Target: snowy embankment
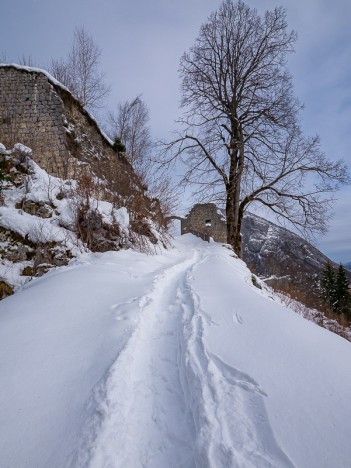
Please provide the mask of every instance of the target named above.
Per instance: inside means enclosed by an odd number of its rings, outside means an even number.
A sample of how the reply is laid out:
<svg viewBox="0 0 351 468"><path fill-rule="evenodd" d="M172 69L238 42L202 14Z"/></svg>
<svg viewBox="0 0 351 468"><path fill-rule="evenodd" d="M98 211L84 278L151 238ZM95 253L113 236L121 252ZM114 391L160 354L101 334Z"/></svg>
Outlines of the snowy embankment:
<svg viewBox="0 0 351 468"><path fill-rule="evenodd" d="M242 262L234 258L230 250L215 243L208 244L188 234L175 242L175 249L153 256L127 251L85 255L74 264L32 281L24 289L0 303L0 366L1 370L0 465L13 468L114 467L279 467L347 467L351 456L349 437L351 378L350 370L351 350L350 343L286 309L265 290L260 290L251 285L251 275Z"/></svg>
<svg viewBox="0 0 351 468"><path fill-rule="evenodd" d="M150 218L145 217L146 213L138 213L138 225L143 224L143 235L133 229L133 218L135 221L136 211L126 209L131 203L126 198L107 190L106 180L99 179L89 172L77 170L77 179L64 180L50 175L36 164L31 158L32 153L31 149L19 143L15 144L13 150L7 150L0 142L0 163L4 166L7 180L0 183L0 283L6 284L11 290L15 291L22 287L33 276L40 276L51 268L68 264L71 259L78 256L83 252L101 252L130 247L151 252L168 242L168 237L163 228ZM0 286L0 300L2 295Z"/></svg>

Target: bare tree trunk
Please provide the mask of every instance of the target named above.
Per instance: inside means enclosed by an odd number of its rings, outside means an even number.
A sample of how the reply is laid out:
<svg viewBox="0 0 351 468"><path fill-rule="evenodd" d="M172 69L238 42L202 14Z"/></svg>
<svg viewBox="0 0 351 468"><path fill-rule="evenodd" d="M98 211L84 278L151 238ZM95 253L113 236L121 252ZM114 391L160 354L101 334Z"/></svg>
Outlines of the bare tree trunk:
<svg viewBox="0 0 351 468"><path fill-rule="evenodd" d="M226 210L227 220L227 241L233 248L236 254L241 258L241 236L240 231L243 214L243 212L240 208L241 182L244 166L244 148L242 132L240 132L236 123L232 122L232 136L229 152L231 164L229 174L229 178L227 190ZM232 120L236 120L234 115Z"/></svg>
<svg viewBox="0 0 351 468"><path fill-rule="evenodd" d="M226 210L227 234L227 243L232 246L235 253L241 258L242 254L242 248L241 227L243 216L243 210L239 204L232 195L231 191L227 191Z"/></svg>

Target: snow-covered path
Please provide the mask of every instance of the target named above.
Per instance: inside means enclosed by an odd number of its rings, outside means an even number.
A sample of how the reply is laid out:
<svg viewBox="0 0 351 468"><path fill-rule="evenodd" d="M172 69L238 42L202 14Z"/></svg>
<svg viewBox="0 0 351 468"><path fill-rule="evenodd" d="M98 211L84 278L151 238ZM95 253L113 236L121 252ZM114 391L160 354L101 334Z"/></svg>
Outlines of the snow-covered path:
<svg viewBox="0 0 351 468"><path fill-rule="evenodd" d="M179 376L180 344L180 337L182 321L181 305L178 295L183 286L187 270L198 262L199 254L196 250L189 259L181 257L179 263L167 269L155 277L152 291L140 299L138 304L141 315L139 323L131 338L112 367L106 385L106 396L100 409L104 414L103 423L95 443L90 466L96 468L111 466L136 467L140 466L151 467L193 467L194 424L185 400Z"/></svg>
<svg viewBox="0 0 351 468"><path fill-rule="evenodd" d="M268 291L256 289L251 283L251 274L242 262L234 258L230 250L218 244L208 244L189 235L175 241L175 248L151 257L129 251L86 256L72 266L55 271L28 284L22 291L0 303L0 465L9 468L160 468L167 467L311 468L348 467L351 454L349 435L351 380L351 348L350 343L287 310Z"/></svg>

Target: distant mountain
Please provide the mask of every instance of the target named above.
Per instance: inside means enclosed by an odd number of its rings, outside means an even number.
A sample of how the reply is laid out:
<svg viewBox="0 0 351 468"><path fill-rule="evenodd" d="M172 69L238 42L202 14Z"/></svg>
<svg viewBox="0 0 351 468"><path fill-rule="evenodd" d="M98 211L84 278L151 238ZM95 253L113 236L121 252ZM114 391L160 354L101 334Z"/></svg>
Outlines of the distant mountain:
<svg viewBox="0 0 351 468"><path fill-rule="evenodd" d="M351 261L346 263L345 262L344 267L350 271L351 271Z"/></svg>
<svg viewBox="0 0 351 468"><path fill-rule="evenodd" d="M247 213L244 218L242 227L243 245L243 258L252 271L261 276L271 278L268 283L290 293L296 294L296 298L304 302L311 307L317 307L320 302L319 281L326 263L331 260L306 240L294 233L267 220L251 213Z"/></svg>
<svg viewBox="0 0 351 468"><path fill-rule="evenodd" d="M297 270L302 270L313 275L322 271L329 258L306 240L294 233L265 219L253 214L249 213L244 216L242 232L244 249L243 256L246 262L255 268L259 275L288 275Z"/></svg>

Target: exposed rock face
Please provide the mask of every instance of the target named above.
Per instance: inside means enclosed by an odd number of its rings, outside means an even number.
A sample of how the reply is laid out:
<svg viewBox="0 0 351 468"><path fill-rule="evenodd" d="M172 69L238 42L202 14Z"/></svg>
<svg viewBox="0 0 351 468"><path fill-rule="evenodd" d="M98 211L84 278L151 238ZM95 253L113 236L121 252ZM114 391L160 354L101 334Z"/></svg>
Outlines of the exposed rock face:
<svg viewBox="0 0 351 468"><path fill-rule="evenodd" d="M304 239L288 230L279 226L256 215L249 213L244 217L242 229L243 243L243 257L247 264L253 267L256 272L260 275L276 275L278 276L289 275L298 271L312 275L320 272L329 258Z"/></svg>
<svg viewBox="0 0 351 468"><path fill-rule="evenodd" d="M249 213L244 217L242 230L243 240L243 256L246 263L252 267L258 275L269 276L274 275L280 277L285 275L299 278L300 280L305 276L311 277L320 275L327 261L329 260L327 256L323 254L318 249L301 237L288 230L281 227L256 215Z"/></svg>
<svg viewBox="0 0 351 468"><path fill-rule="evenodd" d="M310 309L325 310L325 305L321 297L320 282L326 263L331 260L303 238L258 216L248 213L244 218L242 231L243 239L243 257L248 265L256 274L266 277L267 284L302 303ZM335 316L332 321L322 314L316 322L350 340L349 332L344 329L344 324L335 322ZM350 282L351 280L351 271L346 271ZM338 265L334 264L335 270ZM311 317L307 314L303 316ZM299 308L300 312L304 309Z"/></svg>
<svg viewBox="0 0 351 468"><path fill-rule="evenodd" d="M43 218L48 218L52 217L53 209L47 204L43 202L35 202L28 200L23 200L23 202L18 204L17 208L21 209L25 212L31 215L34 215Z"/></svg>

